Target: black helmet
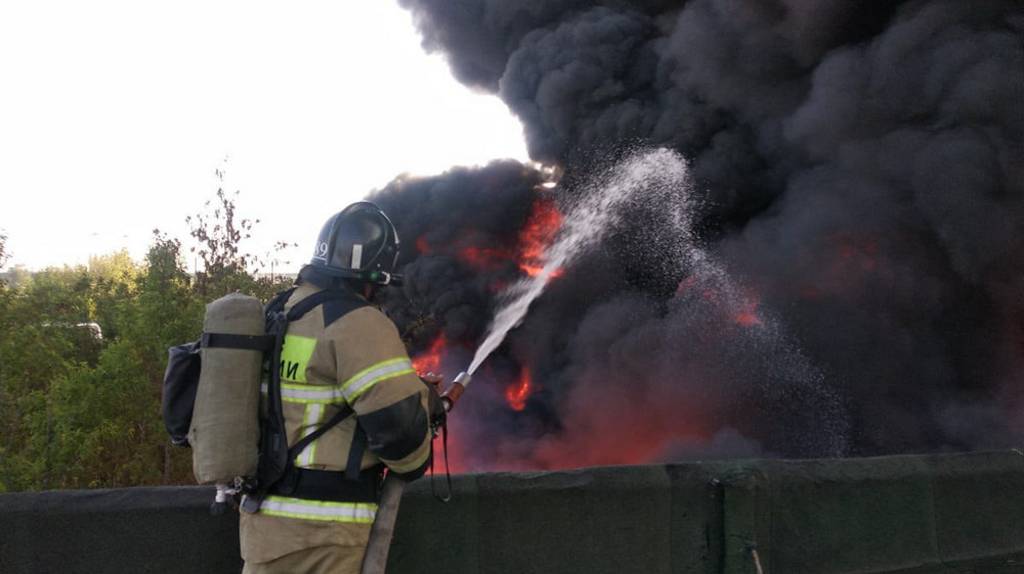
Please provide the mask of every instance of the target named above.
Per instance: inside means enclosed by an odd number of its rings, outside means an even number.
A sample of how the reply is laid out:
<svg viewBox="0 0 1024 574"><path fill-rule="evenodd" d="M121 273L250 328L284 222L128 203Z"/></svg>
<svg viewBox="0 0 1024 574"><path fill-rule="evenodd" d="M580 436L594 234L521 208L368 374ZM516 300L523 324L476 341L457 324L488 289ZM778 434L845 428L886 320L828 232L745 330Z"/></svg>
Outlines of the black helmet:
<svg viewBox="0 0 1024 574"><path fill-rule="evenodd" d="M383 285L397 284L402 278L393 273L399 255L399 241L395 227L385 213L375 204L366 201L353 204L328 219L319 234L309 266L329 276Z"/></svg>

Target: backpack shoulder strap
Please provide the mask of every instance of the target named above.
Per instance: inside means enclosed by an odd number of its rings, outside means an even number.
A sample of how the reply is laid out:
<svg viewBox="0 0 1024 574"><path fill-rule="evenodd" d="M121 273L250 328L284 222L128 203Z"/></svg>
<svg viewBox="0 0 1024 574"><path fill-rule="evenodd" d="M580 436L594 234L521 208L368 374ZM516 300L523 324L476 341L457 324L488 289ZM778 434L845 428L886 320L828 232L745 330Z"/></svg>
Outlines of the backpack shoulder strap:
<svg viewBox="0 0 1024 574"><path fill-rule="evenodd" d="M276 341L270 352L270 377L268 393L268 413L262 419L260 458L257 490L251 493L248 510L258 509L260 501L279 480L293 469L293 460L311 443L345 419L353 414L351 407L346 405L327 421L289 448L287 443L283 410L280 394L280 371L273 367L280 364L283 342L289 323L297 320L321 304L325 304L325 326L350 311L369 304L350 290L340 289L327 289L313 294L299 301L285 313L285 305L294 292L293 288L276 295L268 304L266 310L268 334L273 335Z"/></svg>
<svg viewBox="0 0 1024 574"><path fill-rule="evenodd" d="M324 323L325 327L349 312L369 304L366 301L351 291L340 289L326 289L313 294L295 304L287 313L288 323L297 320L313 309L320 305L324 305Z"/></svg>
<svg viewBox="0 0 1024 574"><path fill-rule="evenodd" d="M357 422L352 441L350 444L349 454L346 466L345 475L348 480L358 480L362 471L361 466L363 456L368 446L368 438L361 424Z"/></svg>
<svg viewBox="0 0 1024 574"><path fill-rule="evenodd" d="M323 305L323 320L325 329L330 325L354 310L370 305L366 300L353 294L349 294L347 298L339 298L326 301Z"/></svg>
<svg viewBox="0 0 1024 574"><path fill-rule="evenodd" d="M276 294L267 304L265 308L265 313L268 314L282 311L287 301L297 288L295 286L290 288Z"/></svg>
<svg viewBox="0 0 1024 574"><path fill-rule="evenodd" d="M301 439L289 448L288 455L288 460L293 461L310 444L319 438L329 430L353 414L354 412L350 406L346 404L340 407L337 413L328 420L323 423L315 430Z"/></svg>

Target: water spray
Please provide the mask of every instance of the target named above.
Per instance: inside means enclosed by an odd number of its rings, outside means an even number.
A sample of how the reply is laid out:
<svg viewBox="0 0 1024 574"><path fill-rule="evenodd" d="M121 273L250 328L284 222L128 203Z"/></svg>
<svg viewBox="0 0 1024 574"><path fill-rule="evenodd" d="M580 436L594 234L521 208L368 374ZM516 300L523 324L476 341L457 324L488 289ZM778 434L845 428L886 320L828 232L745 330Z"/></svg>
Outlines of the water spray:
<svg viewBox="0 0 1024 574"><path fill-rule="evenodd" d="M454 397L452 404L458 399L483 361L499 347L511 330L521 324L530 306L544 291L552 278L581 254L600 241L620 216L623 208L631 201L638 199L638 192L652 187L681 190L686 186L686 163L678 154L666 149L656 149L633 157L618 164L602 177L595 178L595 185L583 191L581 200L568 207L563 218L563 226L554 242L546 251L546 257L542 270L534 276L522 279L507 288L499 297L504 303L496 313L485 338L478 348L468 369L458 375L449 391ZM689 225L681 225L685 230Z"/></svg>
<svg viewBox="0 0 1024 574"><path fill-rule="evenodd" d="M652 187L681 189L686 183L686 164L678 154L664 148L637 155L617 165L603 177L596 178L601 184L585 191L582 199L567 210L557 240L547 249L544 267L536 276L525 278L508 287L499 297L504 303L497 311L484 340L478 348L468 369L459 373L441 396L446 413L453 409L472 381L472 376L487 357L497 349L511 330L521 324L530 306L543 292L553 276L588 248L599 242L619 216L623 207L636 196L637 192ZM388 552L404 484L401 480L389 474L385 482L362 568L362 574L382 574L386 566Z"/></svg>

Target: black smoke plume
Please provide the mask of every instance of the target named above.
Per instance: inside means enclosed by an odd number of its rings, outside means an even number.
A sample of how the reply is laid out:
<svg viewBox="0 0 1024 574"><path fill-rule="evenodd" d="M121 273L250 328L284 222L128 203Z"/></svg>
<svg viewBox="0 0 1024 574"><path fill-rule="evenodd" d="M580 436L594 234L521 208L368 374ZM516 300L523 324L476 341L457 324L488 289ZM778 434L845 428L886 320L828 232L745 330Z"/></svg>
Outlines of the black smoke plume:
<svg viewBox="0 0 1024 574"><path fill-rule="evenodd" d="M605 0L399 0L414 16L427 49L445 53L455 77L469 86L498 94L522 121L532 158L565 172L557 190L538 191L547 174L511 161L476 169L457 169L436 178L398 180L374 196L394 216L405 239L406 287L387 304L415 349L424 349L442 332L449 342L448 370L463 368L492 316L496 291L523 274L511 254L539 198L570 196L594 169L637 148L665 146L688 158L699 209L695 228L700 242L748 294L755 311L772 315L786 336L773 346L750 341L748 324L713 304L716 294L688 287L686 269L667 252L634 239L678 233L648 209L625 219L607 241L557 279L491 362L464 415L475 433L462 438L469 467L481 468L635 462L710 454L804 456L858 455L1003 447L1024 440L1024 11L1024 4L1010 0L875 2L844 0ZM507 408L500 393L526 367L538 385L522 413ZM482 266L459 254L469 246L494 260Z"/></svg>

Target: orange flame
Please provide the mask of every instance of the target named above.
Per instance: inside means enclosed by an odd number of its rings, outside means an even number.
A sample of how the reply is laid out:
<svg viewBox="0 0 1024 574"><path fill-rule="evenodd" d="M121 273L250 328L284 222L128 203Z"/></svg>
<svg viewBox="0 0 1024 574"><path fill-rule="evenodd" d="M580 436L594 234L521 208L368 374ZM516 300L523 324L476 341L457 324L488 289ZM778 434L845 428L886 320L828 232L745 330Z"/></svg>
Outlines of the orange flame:
<svg viewBox="0 0 1024 574"><path fill-rule="evenodd" d="M429 349L412 360L413 367L419 374L436 373L440 372L442 356L447 345L446 337L441 333L432 343Z"/></svg>
<svg viewBox="0 0 1024 574"><path fill-rule="evenodd" d="M524 367L518 382L507 387L504 394L507 402L513 410L520 412L525 409L527 400L533 391L532 378L528 369Z"/></svg>
<svg viewBox="0 0 1024 574"><path fill-rule="evenodd" d="M531 277L539 276L543 271L546 260L546 251L554 239L562 225L562 216L553 200L539 196L533 203L531 212L524 226L519 233L516 249L502 246L487 246L469 245L464 247L456 246L452 250L441 249L450 253L454 251L459 260L478 271L491 271L511 262L516 263L521 271ZM436 246L429 243L424 235L415 240L415 247L420 255L434 254ZM558 269L551 273L551 278L561 277L563 269ZM463 245L467 242L459 242Z"/></svg>
<svg viewBox="0 0 1024 574"><path fill-rule="evenodd" d="M534 202L531 214L519 236L520 254L518 262L521 270L529 276L534 277L540 275L543 270L546 257L546 251L554 239L562 224L562 216L553 200L540 198ZM563 272L561 268L552 273L552 278L560 276Z"/></svg>
<svg viewBox="0 0 1024 574"><path fill-rule="evenodd" d="M516 249L500 246L483 247L476 245L470 245L457 250L456 255L460 261L479 271L490 271L496 269L509 262L515 262L523 273L535 278L542 273L546 258L546 250L554 239L562 224L562 216L553 200L539 196L533 203L531 212L524 226L519 233ZM415 247L420 254L425 255L434 253L436 247L428 242L425 236L420 236L415 242ZM561 276L564 270L558 269L551 274L552 278Z"/></svg>

